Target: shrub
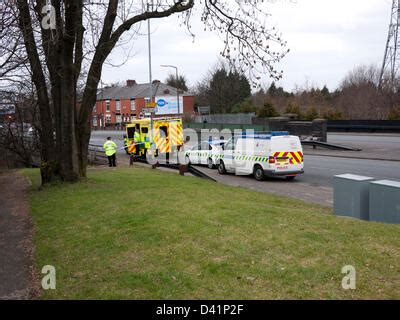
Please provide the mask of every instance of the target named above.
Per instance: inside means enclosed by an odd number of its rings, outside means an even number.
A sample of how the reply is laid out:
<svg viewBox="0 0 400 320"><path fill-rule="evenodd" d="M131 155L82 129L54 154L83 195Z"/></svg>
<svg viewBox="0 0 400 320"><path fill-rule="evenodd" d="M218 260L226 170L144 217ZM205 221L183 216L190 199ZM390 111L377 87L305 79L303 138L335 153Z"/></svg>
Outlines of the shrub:
<svg viewBox="0 0 400 320"><path fill-rule="evenodd" d="M314 106L313 106L309 108L305 114L305 119L308 120L313 120L319 117L319 116L318 112Z"/></svg>
<svg viewBox="0 0 400 320"><path fill-rule="evenodd" d="M294 105L291 103L289 103L285 108L285 114L297 114L298 116L298 118L302 118L303 116L298 105Z"/></svg>
<svg viewBox="0 0 400 320"><path fill-rule="evenodd" d="M389 114L388 116L388 120L400 120L400 107L395 107L391 109Z"/></svg>
<svg viewBox="0 0 400 320"><path fill-rule="evenodd" d="M263 106L257 110L257 116L260 117L266 118L271 117L275 117L279 116L279 114L275 108L271 103L267 102L265 102Z"/></svg>

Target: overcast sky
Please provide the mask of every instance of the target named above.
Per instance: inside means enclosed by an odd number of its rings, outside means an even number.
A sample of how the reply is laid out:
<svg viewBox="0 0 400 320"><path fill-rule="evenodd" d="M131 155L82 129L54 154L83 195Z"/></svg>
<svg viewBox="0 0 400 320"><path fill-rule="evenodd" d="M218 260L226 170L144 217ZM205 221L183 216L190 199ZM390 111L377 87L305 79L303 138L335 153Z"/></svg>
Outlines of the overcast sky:
<svg viewBox="0 0 400 320"><path fill-rule="evenodd" d="M270 24L275 25L282 33L291 51L282 61L278 68L284 70L284 78L279 84L289 91L298 87L327 85L329 89L335 89L348 71L361 64L373 64L380 66L382 62L389 24L391 0L276 0L267 5L268 11L271 15ZM218 35L204 31L198 17L193 16L193 31L196 36L194 40L189 36L184 27L179 27L179 20L175 17L159 20L152 20L152 59L153 79L164 80L170 70L160 67L161 64L169 64L177 66L180 73L185 75L190 85L195 85L218 61L222 43ZM102 82L108 83L133 79L140 83L148 82L148 68L147 23L143 23L139 32L144 34L135 38L129 60L122 67L114 68L106 66L103 70ZM111 61L116 64L122 60L121 50L116 50L111 57ZM262 83L268 84L272 81L266 76Z"/></svg>

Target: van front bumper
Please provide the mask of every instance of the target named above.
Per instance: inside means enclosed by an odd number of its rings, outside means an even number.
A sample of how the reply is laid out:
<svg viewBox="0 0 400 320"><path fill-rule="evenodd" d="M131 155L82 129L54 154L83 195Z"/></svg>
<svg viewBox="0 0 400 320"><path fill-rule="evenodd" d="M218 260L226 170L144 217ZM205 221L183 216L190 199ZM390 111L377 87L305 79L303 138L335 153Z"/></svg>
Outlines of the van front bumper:
<svg viewBox="0 0 400 320"><path fill-rule="evenodd" d="M304 174L304 170L292 171L278 171L264 170L264 174L267 176L273 177L280 176L291 176L295 175Z"/></svg>

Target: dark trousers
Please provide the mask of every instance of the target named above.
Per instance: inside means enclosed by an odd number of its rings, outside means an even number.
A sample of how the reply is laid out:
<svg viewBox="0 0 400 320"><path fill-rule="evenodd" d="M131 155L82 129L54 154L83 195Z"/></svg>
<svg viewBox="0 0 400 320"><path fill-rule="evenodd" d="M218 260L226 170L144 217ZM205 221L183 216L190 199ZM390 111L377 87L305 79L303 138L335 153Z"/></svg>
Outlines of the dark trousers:
<svg viewBox="0 0 400 320"><path fill-rule="evenodd" d="M116 167L116 154L112 154L114 155L108 156L109 167Z"/></svg>

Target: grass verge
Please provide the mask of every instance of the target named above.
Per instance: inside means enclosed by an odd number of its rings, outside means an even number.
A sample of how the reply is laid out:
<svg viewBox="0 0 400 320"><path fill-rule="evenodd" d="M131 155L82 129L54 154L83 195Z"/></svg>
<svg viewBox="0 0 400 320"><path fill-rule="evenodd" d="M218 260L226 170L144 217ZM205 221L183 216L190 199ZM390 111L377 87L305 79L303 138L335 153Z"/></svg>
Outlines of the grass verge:
<svg viewBox="0 0 400 320"><path fill-rule="evenodd" d="M332 216L331 210L295 200L223 185L192 177L181 177L176 174L138 167L128 169L108 170L90 169L87 180L78 184L64 184L38 190L39 171L31 169L22 172L33 181L30 193L31 209L35 223L36 264L39 271L46 264L55 266L57 271L57 290L43 291L43 298L62 299L290 299L400 298L400 226L371 223ZM346 265L353 265L356 269L356 290L343 290L341 286L343 275L340 270Z"/></svg>

